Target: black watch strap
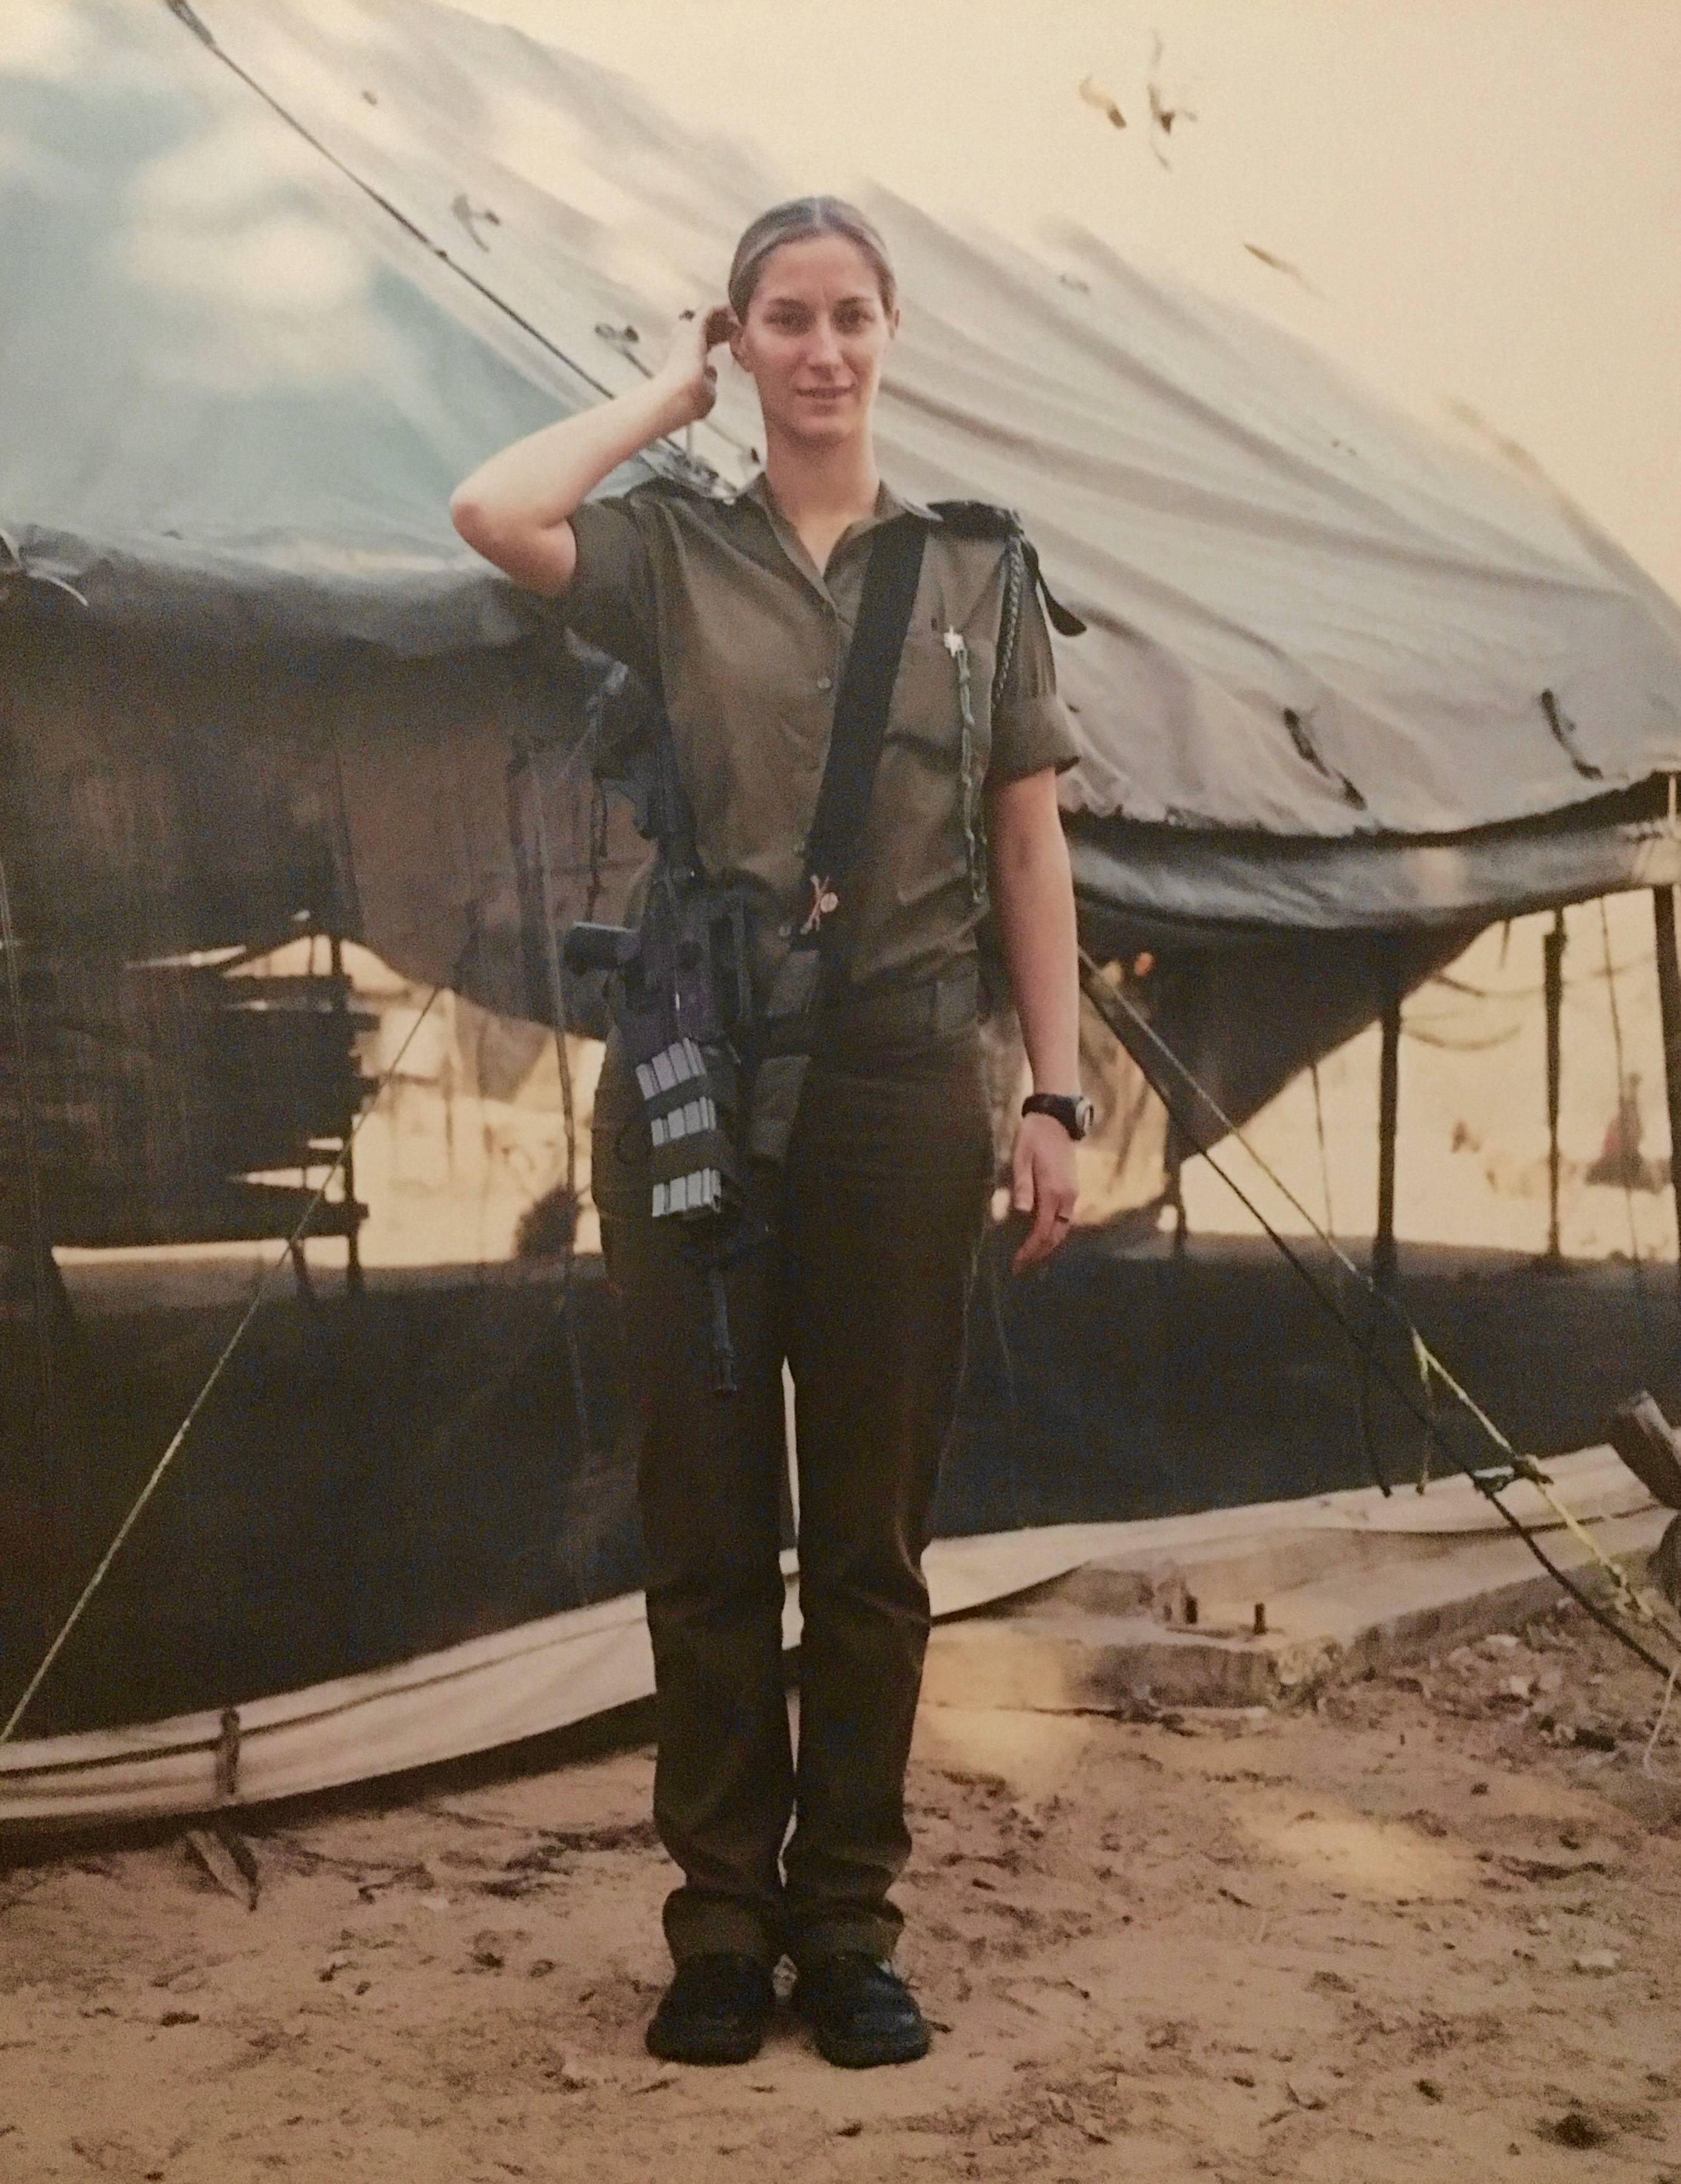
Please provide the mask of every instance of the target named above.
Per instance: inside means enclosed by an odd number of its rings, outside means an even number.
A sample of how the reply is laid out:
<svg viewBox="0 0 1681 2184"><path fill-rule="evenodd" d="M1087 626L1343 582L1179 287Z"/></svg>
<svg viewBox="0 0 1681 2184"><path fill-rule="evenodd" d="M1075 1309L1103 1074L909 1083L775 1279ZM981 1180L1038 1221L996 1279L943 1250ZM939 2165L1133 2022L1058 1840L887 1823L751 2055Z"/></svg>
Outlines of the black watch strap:
<svg viewBox="0 0 1681 2184"><path fill-rule="evenodd" d="M1032 1093L1023 1102L1021 1115L1046 1114L1058 1121L1073 1140L1079 1141L1087 1136L1095 1117L1091 1101L1083 1095Z"/></svg>

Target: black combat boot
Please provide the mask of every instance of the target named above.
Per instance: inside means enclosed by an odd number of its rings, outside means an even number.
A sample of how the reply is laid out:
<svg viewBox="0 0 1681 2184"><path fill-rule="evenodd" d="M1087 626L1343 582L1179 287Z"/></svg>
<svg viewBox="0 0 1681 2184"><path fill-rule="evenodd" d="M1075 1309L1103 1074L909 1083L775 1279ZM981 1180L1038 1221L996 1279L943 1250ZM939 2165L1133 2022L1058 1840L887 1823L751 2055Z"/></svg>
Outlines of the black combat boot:
<svg viewBox="0 0 1681 2184"><path fill-rule="evenodd" d="M821 1958L801 1970L795 1993L795 2006L811 2024L818 2048L825 2059L840 2067L863 2068L913 2061L927 2054L930 2041L930 2028L909 1989L890 1965L862 1952L847 1952Z"/></svg>
<svg viewBox="0 0 1681 2184"><path fill-rule="evenodd" d="M647 2050L659 2059L698 2064L743 2063L757 2054L775 2002L771 1974L759 1960L746 1953L709 1952L686 1958L680 1964L645 2033Z"/></svg>

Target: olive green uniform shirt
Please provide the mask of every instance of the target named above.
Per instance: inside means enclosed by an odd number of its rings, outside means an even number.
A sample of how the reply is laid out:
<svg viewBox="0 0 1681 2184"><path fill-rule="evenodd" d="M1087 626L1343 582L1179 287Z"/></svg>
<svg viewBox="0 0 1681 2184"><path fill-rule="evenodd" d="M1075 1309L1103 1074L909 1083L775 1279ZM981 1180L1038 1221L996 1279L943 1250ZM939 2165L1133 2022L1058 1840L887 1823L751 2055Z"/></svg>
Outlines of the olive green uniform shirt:
<svg viewBox="0 0 1681 2184"><path fill-rule="evenodd" d="M1031 580L1024 584L1019 637L1003 688L992 688L1006 581L1003 540L958 536L926 510L881 488L874 515L846 529L820 571L759 477L734 498L717 499L661 482L583 505L572 519L578 547L577 572L558 606L567 625L586 641L623 661L663 699L695 818L698 855L712 881L747 888L770 929L785 939L805 916L803 853L822 779L838 682L859 605L870 537L879 525L908 511L928 521L928 537L859 861L837 921L836 938L854 986L937 978L972 956L986 897L982 790L1039 771L1070 766L1078 755L1056 686L1049 638ZM963 722L959 663L967 663L971 726Z"/></svg>

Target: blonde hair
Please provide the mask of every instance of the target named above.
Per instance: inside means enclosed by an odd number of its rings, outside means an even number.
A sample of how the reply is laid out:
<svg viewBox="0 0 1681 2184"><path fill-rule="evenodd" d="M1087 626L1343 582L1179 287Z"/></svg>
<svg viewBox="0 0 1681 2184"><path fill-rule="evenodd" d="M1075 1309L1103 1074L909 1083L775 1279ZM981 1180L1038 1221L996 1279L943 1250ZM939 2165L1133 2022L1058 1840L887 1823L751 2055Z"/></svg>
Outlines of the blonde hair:
<svg viewBox="0 0 1681 2184"><path fill-rule="evenodd" d="M885 242L873 223L851 203L831 195L814 195L780 203L758 215L745 231L736 247L728 278L727 296L738 320L744 322L765 265L773 253L784 245L836 234L852 242L869 263L875 276L884 309L891 314L896 304L897 284Z"/></svg>

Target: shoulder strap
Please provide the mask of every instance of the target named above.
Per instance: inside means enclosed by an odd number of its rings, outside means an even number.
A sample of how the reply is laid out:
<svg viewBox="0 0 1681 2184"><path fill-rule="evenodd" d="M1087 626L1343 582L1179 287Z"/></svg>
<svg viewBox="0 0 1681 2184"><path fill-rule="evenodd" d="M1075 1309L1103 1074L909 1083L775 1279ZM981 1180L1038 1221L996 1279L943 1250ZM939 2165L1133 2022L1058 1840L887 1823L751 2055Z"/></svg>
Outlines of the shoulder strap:
<svg viewBox="0 0 1681 2184"><path fill-rule="evenodd" d="M857 622L840 680L825 766L805 851L809 900L801 939L815 945L827 916L839 906L838 883L852 867L859 851L886 729L888 712L919 577L926 534L921 521L904 518L882 526L871 544Z"/></svg>
<svg viewBox="0 0 1681 2184"><path fill-rule="evenodd" d="M1085 633L1087 627L1084 620L1055 597L1043 577L1036 549L1024 535L1021 543L1028 570L1043 602L1047 614L1053 626L1061 636L1072 637Z"/></svg>

